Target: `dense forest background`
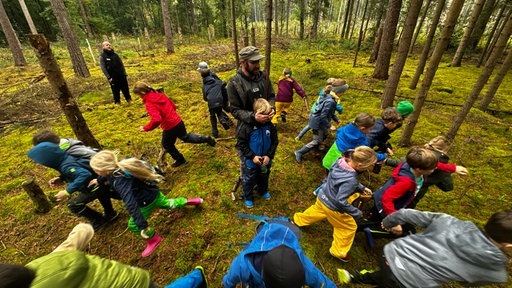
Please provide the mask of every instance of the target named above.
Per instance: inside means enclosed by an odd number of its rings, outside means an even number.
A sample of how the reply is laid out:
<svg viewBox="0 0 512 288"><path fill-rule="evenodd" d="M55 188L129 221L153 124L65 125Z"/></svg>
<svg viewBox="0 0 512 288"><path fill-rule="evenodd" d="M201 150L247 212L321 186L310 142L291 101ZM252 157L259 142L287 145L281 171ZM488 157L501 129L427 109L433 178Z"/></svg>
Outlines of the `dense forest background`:
<svg viewBox="0 0 512 288"><path fill-rule="evenodd" d="M2 27L0 55L0 156L3 161L0 179L0 262L25 263L52 251L81 219L73 216L63 204L53 202L49 213L34 213L32 202L21 186L29 179L34 179L52 201L55 193L45 182L57 173L29 161L25 154L30 149L32 134L43 128L51 128L61 136L95 140L103 149L118 150L121 156L136 156L156 164L160 154L160 130L141 135L137 128L149 120L140 99L132 105L112 105L110 88L97 63L100 42L109 39L127 67L131 87L139 80L163 89L176 103L189 131L204 134L210 134L207 105L202 99L201 78L196 69L199 62L207 61L220 78L227 81L238 67L236 51L249 44L259 47L269 62L266 68L274 86L283 67L292 67L293 75L306 90L310 106L329 77L344 78L351 87L343 97L342 125L349 123L360 112L368 112L378 117L383 109L405 99L415 104L416 111L391 138L397 156L405 155L411 145L422 145L435 136L444 135L454 140L449 153L452 162L467 167L471 173L467 177L454 176L455 190L446 194L432 187L417 209L448 213L481 225L494 211L512 208L512 181L508 172L511 168L512 86L510 40L512 29L512 4L505 0L397 1L342 0L338 1L160 1L150 0L104 1L45 1L0 1L0 23ZM300 165L294 161L293 152L311 140L311 133L298 142L293 139L307 121L308 111L297 97L287 122L278 126L280 142L271 176L272 202L256 201L254 210L247 210L242 202L231 200L231 191L238 174L238 163L233 130L223 131L216 147L178 143L189 163L176 169L167 166L169 156L162 163L167 178L161 187L167 196L204 197L203 208L156 212L149 220L165 240L150 258L139 258L145 244L125 229L129 217L121 202L114 203L122 219L97 233L87 252L150 270L158 284L164 285L200 264L205 267L212 287L218 287L232 260L243 247L226 244L250 241L256 222L237 218L236 213L289 217L314 203L312 192L326 175L320 163L325 150L308 154ZM302 245L309 258L332 279L336 280L336 268L373 268L387 240L378 240L375 249L368 248L363 234L357 236L350 263L342 263L328 254L332 230L328 223L323 222L303 229ZM31 40L31 34L42 34L47 39L65 82L53 84ZM90 130L88 135L78 134L61 103L62 98L74 104ZM380 174L362 173L360 180L374 191L390 176L391 169L385 166ZM69 96L55 88L64 85L69 88ZM326 141L328 147L334 140L333 133ZM445 287L461 287L455 283Z"/></svg>

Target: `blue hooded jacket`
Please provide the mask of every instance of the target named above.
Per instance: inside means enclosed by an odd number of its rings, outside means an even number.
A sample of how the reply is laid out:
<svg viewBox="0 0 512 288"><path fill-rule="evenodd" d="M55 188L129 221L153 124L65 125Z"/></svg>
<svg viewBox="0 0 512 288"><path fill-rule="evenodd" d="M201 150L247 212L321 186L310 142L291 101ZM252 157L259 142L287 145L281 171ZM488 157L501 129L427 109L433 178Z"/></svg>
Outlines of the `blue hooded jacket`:
<svg viewBox="0 0 512 288"><path fill-rule="evenodd" d="M82 158L78 159L70 155L60 148L59 145L49 142L41 142L27 152L27 156L34 161L47 167L52 168L60 172L60 178L64 181L69 183L65 190L70 194L74 192L81 192L86 190L89 183L96 175L92 173L87 159Z"/></svg>
<svg viewBox="0 0 512 288"><path fill-rule="evenodd" d="M296 252L306 271L305 279L308 286L314 288L334 288L337 286L313 264L307 257L300 246L297 232L289 225L281 224L278 222L264 222L262 229L257 234L246 248L234 259L228 272L223 279L223 284L225 288L235 288L237 283L242 283L242 287L246 287L245 285L249 284L251 288L265 288L265 284L260 273L254 267L253 261L258 258L257 254L263 255L274 248L283 244L291 248Z"/></svg>

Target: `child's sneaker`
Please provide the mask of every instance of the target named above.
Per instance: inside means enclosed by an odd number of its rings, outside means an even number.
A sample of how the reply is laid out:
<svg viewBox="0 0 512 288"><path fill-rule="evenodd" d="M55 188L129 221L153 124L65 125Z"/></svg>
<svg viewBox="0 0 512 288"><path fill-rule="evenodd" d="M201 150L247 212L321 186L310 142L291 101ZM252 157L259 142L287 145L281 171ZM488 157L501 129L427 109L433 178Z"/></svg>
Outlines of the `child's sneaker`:
<svg viewBox="0 0 512 288"><path fill-rule="evenodd" d="M339 282L343 284L347 284L352 282L352 278L350 274L347 270L338 268L337 271Z"/></svg>
<svg viewBox="0 0 512 288"><path fill-rule="evenodd" d="M270 200L271 196L269 192L266 192L263 196L262 194L262 198L263 198L268 201Z"/></svg>
<svg viewBox="0 0 512 288"><path fill-rule="evenodd" d="M253 201L248 200L244 200L244 202L247 208L250 209L254 207L253 202Z"/></svg>
<svg viewBox="0 0 512 288"><path fill-rule="evenodd" d="M198 206L203 203L204 200L201 198L188 198L186 204L186 205L191 206Z"/></svg>
<svg viewBox="0 0 512 288"><path fill-rule="evenodd" d="M299 142L301 138L298 136L293 139L297 142Z"/></svg>
<svg viewBox="0 0 512 288"><path fill-rule="evenodd" d="M329 251L332 256L338 259L343 262L345 262L345 263L350 261L351 258L349 254L348 254L344 257L340 257L336 256L330 251Z"/></svg>
<svg viewBox="0 0 512 288"><path fill-rule="evenodd" d="M206 288L208 287L208 283L204 269L202 266L196 266L195 269L198 269L201 273L202 278L203 280L198 287L199 288Z"/></svg>

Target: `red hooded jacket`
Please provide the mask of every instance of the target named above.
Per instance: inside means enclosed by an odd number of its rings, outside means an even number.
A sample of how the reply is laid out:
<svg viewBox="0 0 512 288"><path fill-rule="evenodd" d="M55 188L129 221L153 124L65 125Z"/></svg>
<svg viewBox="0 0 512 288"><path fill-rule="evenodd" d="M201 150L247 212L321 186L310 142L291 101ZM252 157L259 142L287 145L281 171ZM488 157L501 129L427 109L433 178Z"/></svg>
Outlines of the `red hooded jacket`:
<svg viewBox="0 0 512 288"><path fill-rule="evenodd" d="M146 109L151 119L149 123L143 127L144 131L150 131L154 129L159 126L161 126L162 130L169 130L179 124L182 120L178 113L176 111L176 107L175 103L171 100L164 94L158 92L150 91L142 97L142 100L145 104Z"/></svg>

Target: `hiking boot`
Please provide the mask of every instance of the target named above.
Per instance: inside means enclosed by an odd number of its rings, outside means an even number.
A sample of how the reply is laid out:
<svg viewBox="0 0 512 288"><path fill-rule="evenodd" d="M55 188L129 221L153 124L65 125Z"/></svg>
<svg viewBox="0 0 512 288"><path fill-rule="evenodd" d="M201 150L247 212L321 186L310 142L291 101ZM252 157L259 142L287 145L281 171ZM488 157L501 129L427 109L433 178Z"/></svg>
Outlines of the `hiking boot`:
<svg viewBox="0 0 512 288"><path fill-rule="evenodd" d="M115 211L105 214L104 218L106 222L112 222L118 219L119 215L120 214L116 211Z"/></svg>
<svg viewBox="0 0 512 288"><path fill-rule="evenodd" d="M200 272L202 277L202 281L199 285L198 288L206 288L208 287L208 283L204 269L202 266L196 266L195 269L198 269Z"/></svg>
<svg viewBox="0 0 512 288"><path fill-rule="evenodd" d="M198 206L202 204L204 200L201 198L188 198L186 204L186 205L191 206Z"/></svg>
<svg viewBox="0 0 512 288"><path fill-rule="evenodd" d="M339 269L338 267L337 271L338 277L339 282L343 284L347 284L352 282L352 278L350 273L347 270L343 269Z"/></svg>
<svg viewBox="0 0 512 288"><path fill-rule="evenodd" d="M286 123L286 114L287 113L283 112L281 114L281 119L283 123Z"/></svg>
<svg viewBox="0 0 512 288"><path fill-rule="evenodd" d="M225 123L221 124L225 130L229 130L230 126L228 123Z"/></svg>
<svg viewBox="0 0 512 288"><path fill-rule="evenodd" d="M172 165L171 163L171 167L174 167L175 168L180 166L186 163L186 161L183 157L182 159L176 160Z"/></svg>
<svg viewBox="0 0 512 288"><path fill-rule="evenodd" d="M349 254L348 254L344 257L340 257L336 256L330 251L329 251L331 255L332 256L340 260L341 261L346 263L350 261L351 258Z"/></svg>
<svg viewBox="0 0 512 288"><path fill-rule="evenodd" d="M261 197L267 201L269 201L271 197L270 193L268 192L266 192L266 193L262 195L263 196Z"/></svg>
<svg viewBox="0 0 512 288"><path fill-rule="evenodd" d="M215 147L217 142L216 141L215 139L209 136L208 137L207 142L206 142L209 146L214 147Z"/></svg>
<svg viewBox="0 0 512 288"><path fill-rule="evenodd" d="M253 201L248 200L244 200L244 203L248 209L250 209L254 207Z"/></svg>
<svg viewBox="0 0 512 288"><path fill-rule="evenodd" d="M142 257L146 257L150 255L158 246L162 240L162 238L155 233L153 237L147 240L146 239L147 245L145 249L142 253L141 255Z"/></svg>
<svg viewBox="0 0 512 288"><path fill-rule="evenodd" d="M102 228L107 222L107 220L103 218L99 219L98 219L92 222L92 226L95 232Z"/></svg>

